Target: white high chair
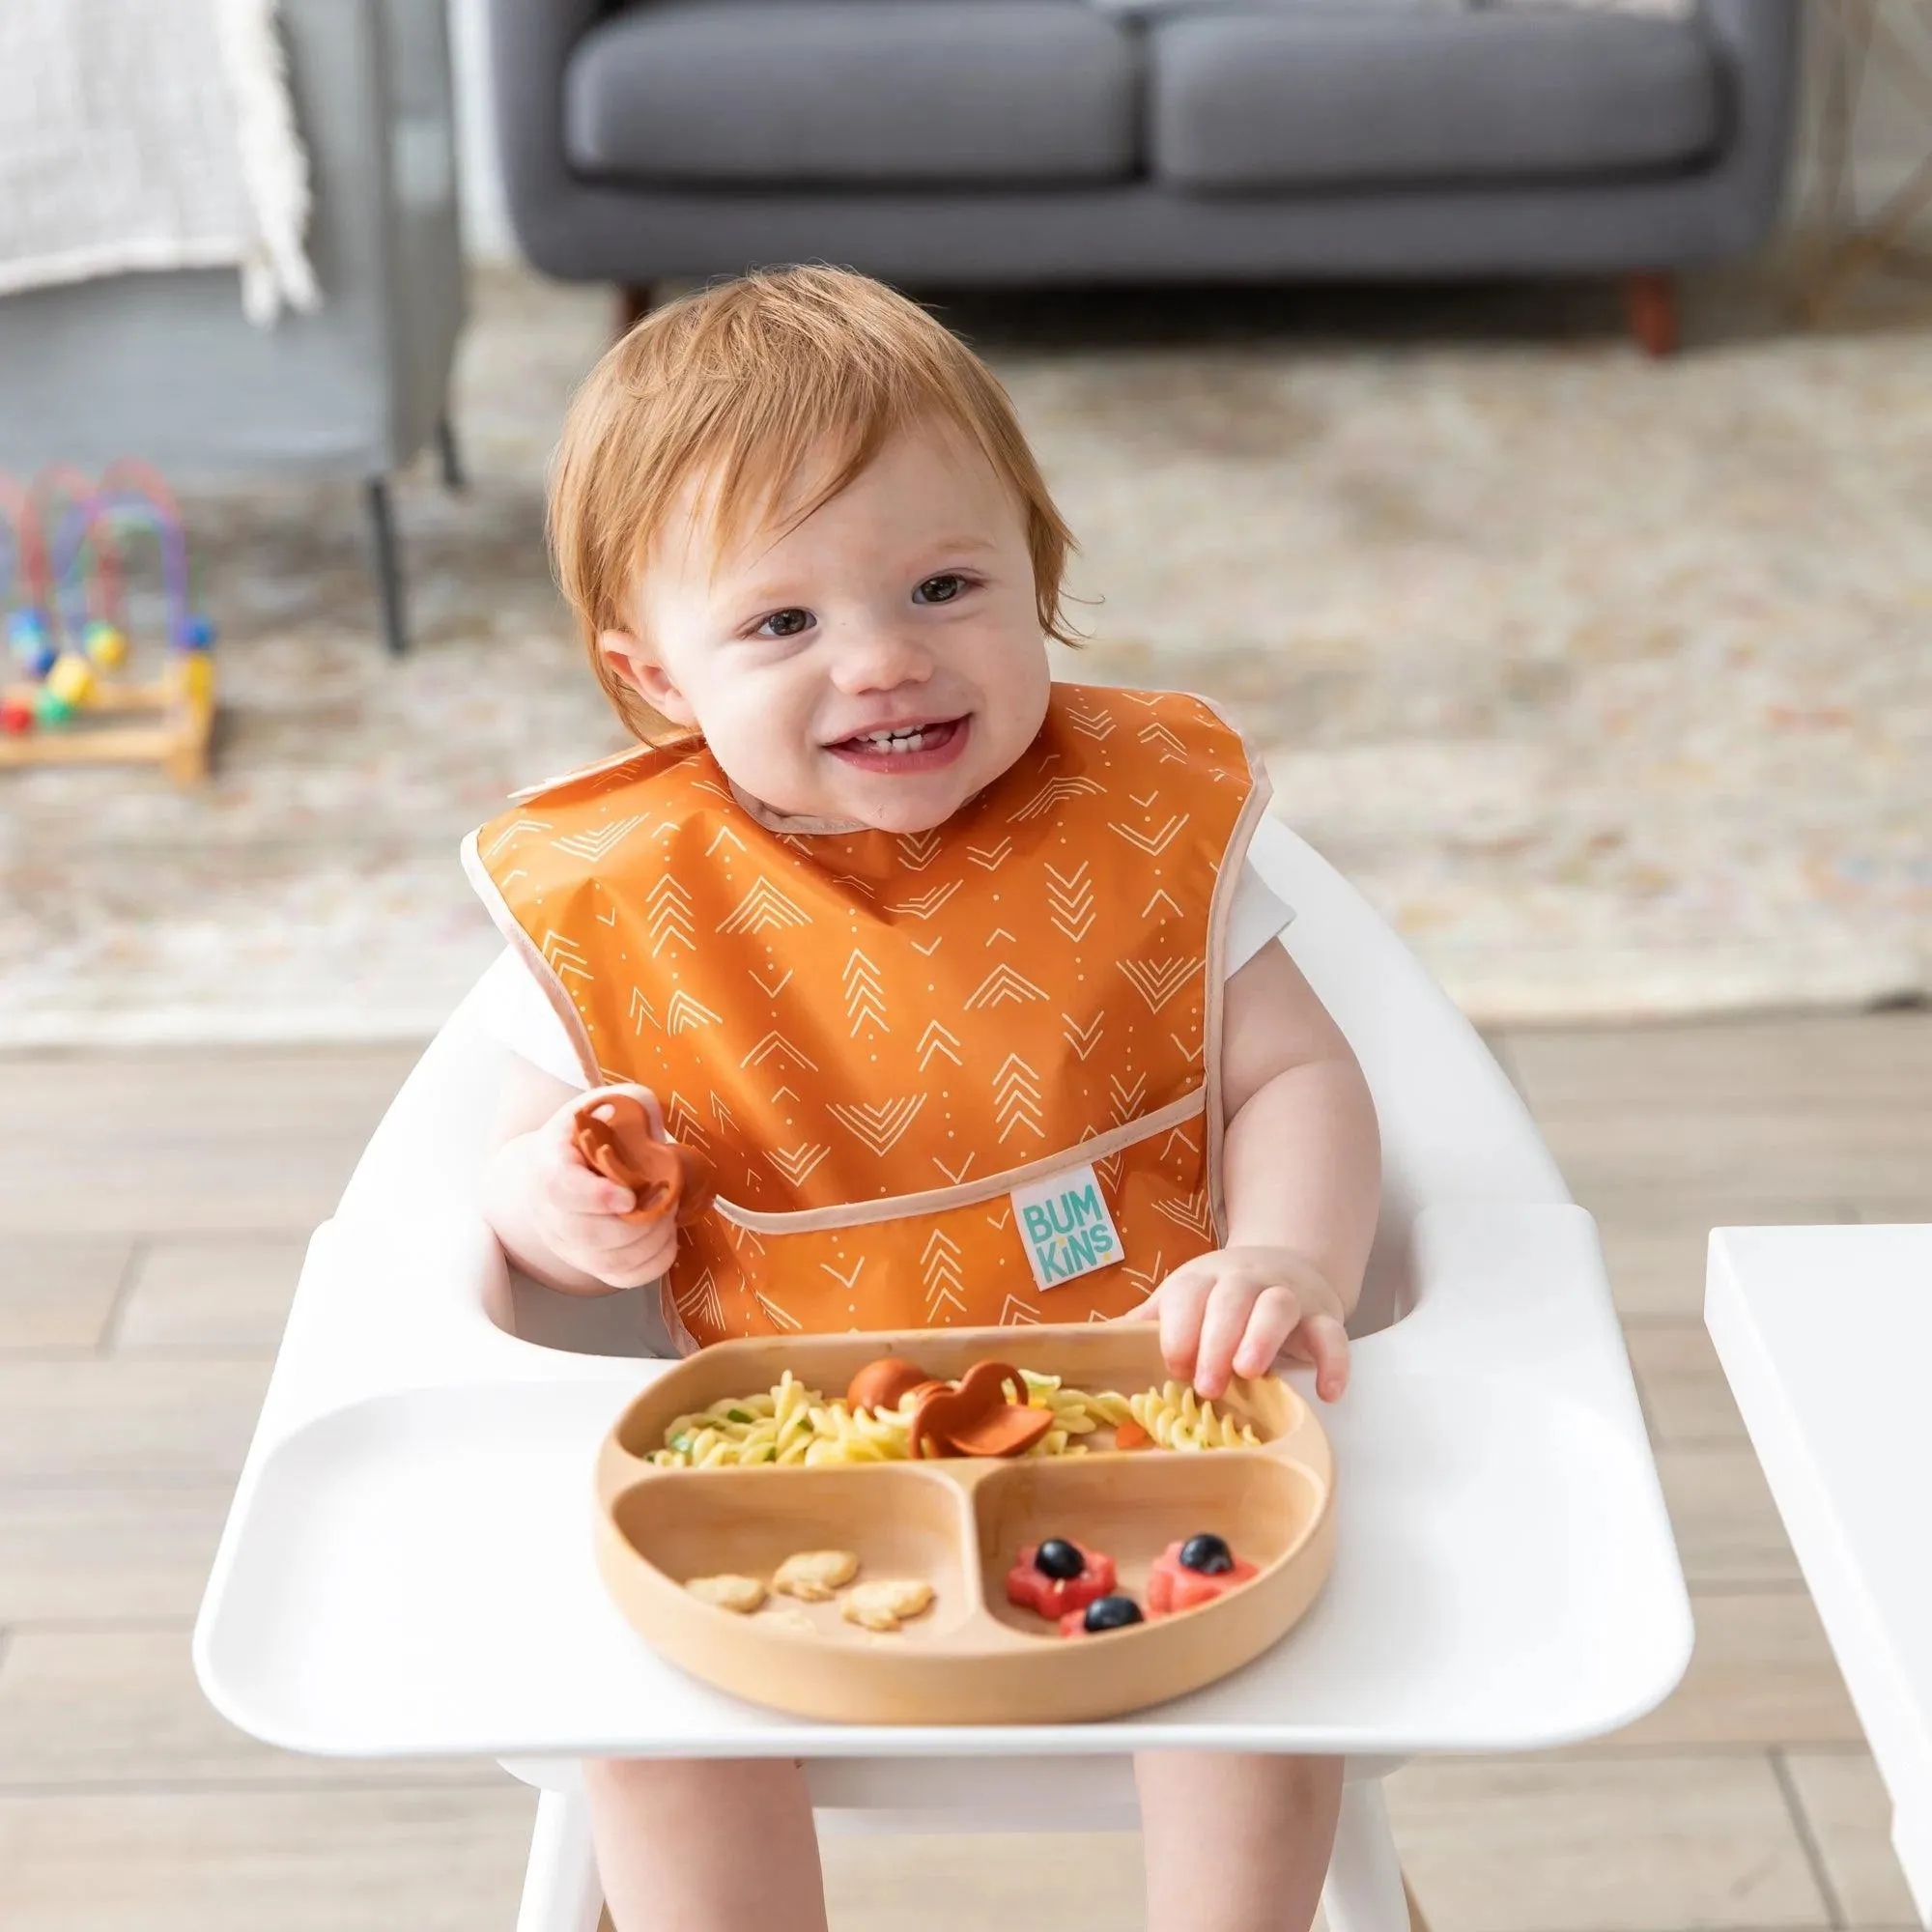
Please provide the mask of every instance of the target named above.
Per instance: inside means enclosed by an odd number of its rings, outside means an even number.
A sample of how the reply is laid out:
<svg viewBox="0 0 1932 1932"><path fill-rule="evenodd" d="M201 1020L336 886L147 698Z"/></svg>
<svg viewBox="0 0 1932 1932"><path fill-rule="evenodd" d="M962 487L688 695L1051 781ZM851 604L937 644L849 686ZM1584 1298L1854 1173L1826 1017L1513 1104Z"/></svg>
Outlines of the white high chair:
<svg viewBox="0 0 1932 1932"><path fill-rule="evenodd" d="M1325 1415L1338 1465L1338 1557L1324 1596L1284 1642L1238 1673L1174 1704L1084 1727L838 1727L741 1705L664 1664L623 1623L603 1593L590 1553L591 1463L608 1424L652 1370L654 1294L578 1300L511 1281L473 1203L501 1058L461 1007L430 1046L376 1132L333 1217L316 1235L196 1628L193 1655L205 1692L242 1729L291 1749L341 1755L493 1755L543 1789L518 1932L593 1932L602 1911L576 1764L593 1754L802 1758L824 1823L885 1830L1097 1829L1133 1822L1129 1751L1158 1747L1346 1754L1350 1774L1324 1898L1333 1932L1402 1932L1410 1921L1378 1778L1402 1755L1551 1747L1618 1728L1660 1702L1683 1673L1692 1637L1688 1602L1589 1217L1573 1205L1521 1103L1472 1030L1362 898L1300 840L1271 821L1256 836L1253 863L1298 915L1284 940L1358 1052L1380 1112L1386 1182L1349 1396Z"/></svg>

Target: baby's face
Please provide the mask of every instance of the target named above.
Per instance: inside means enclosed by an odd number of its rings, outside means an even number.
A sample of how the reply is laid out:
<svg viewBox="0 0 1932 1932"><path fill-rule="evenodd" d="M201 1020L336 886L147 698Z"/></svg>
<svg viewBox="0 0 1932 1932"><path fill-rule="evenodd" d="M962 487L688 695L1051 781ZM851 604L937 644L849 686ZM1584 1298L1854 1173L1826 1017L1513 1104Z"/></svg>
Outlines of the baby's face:
<svg viewBox="0 0 1932 1932"><path fill-rule="evenodd" d="M897 434L848 487L789 531L754 530L716 559L691 517L653 550L638 594L639 634L606 633L603 648L663 715L699 729L720 765L739 788L778 813L851 821L897 834L934 827L1009 767L1039 730L1049 698L1049 672L1021 511L985 459L955 436L929 427Z"/></svg>

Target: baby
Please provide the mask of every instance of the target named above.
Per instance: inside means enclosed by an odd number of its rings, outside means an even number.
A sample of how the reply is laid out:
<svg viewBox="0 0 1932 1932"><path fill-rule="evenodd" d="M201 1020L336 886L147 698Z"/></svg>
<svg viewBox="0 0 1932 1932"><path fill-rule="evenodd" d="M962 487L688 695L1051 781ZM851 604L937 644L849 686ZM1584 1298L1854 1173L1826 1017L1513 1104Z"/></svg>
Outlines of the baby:
<svg viewBox="0 0 1932 1932"><path fill-rule="evenodd" d="M921 309L861 275L803 268L717 287L655 313L600 361L571 408L553 482L552 541L600 681L643 746L523 796L465 848L469 872L511 945L491 977L491 1026L515 1050L485 1189L485 1213L511 1261L559 1292L596 1294L657 1281L670 1337L684 1349L737 1335L1110 1318L1155 1320L1170 1371L1209 1398L1286 1354L1311 1364L1323 1400L1344 1391L1350 1312L1376 1223L1379 1176L1375 1114L1350 1050L1275 937L1291 919L1243 856L1266 790L1236 734L1198 698L1052 683L1045 639L1066 638L1061 588L1070 542L1000 384L965 347ZM603 1882L618 1931L824 1927L816 1845L803 1774L790 1763L610 1762L586 1766ZM1139 1760L1151 1922L1174 1932L1273 1932L1313 1919L1337 1812L1339 1762L1160 1752ZM583 1165L569 1131L587 1088L642 1085L668 1133L709 1155L718 1201L684 1229L624 1221L632 1195Z"/></svg>

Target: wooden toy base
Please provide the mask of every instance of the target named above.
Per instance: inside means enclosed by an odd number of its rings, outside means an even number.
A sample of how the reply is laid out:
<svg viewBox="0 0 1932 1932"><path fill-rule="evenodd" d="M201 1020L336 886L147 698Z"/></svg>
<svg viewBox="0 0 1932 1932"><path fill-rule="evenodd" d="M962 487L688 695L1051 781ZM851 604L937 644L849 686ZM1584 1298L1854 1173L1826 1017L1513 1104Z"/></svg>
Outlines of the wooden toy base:
<svg viewBox="0 0 1932 1932"><path fill-rule="evenodd" d="M214 708L213 698L183 696L164 684L103 684L71 722L56 725L38 724L20 736L0 736L0 769L51 765L149 762L161 764L178 784L205 781ZM17 685L6 687L7 699L31 705L38 687Z"/></svg>
<svg viewBox="0 0 1932 1932"><path fill-rule="evenodd" d="M1227 1403L1261 1436L1260 1448L1097 1450L1078 1458L961 1458L808 1467L662 1468L647 1462L672 1421L719 1400L769 1390L784 1373L830 1396L877 1356L906 1356L948 1380L983 1359L1053 1376L1081 1390L1139 1391L1167 1378L1153 1324L1095 1324L787 1338L719 1344L677 1365L632 1404L607 1437L598 1470L600 1570L622 1612L659 1652L696 1676L743 1697L807 1717L881 1724L1048 1723L1103 1719L1178 1696L1225 1675L1268 1649L1303 1615L1326 1579L1333 1552L1332 1463L1326 1438L1311 1408L1278 1378L1236 1381ZM1055 1624L1007 1603L1004 1578L1022 1546L1060 1536L1114 1556L1122 1589L1144 1605L1150 1566L1168 1545L1203 1531L1219 1535L1260 1574L1199 1608L1092 1635L1063 1637ZM832 1604L775 1600L749 1616L704 1603L684 1587L691 1577L727 1574L767 1579L790 1553L842 1549L860 1556L860 1579L913 1579L932 1585L932 1607L888 1635L856 1627Z"/></svg>

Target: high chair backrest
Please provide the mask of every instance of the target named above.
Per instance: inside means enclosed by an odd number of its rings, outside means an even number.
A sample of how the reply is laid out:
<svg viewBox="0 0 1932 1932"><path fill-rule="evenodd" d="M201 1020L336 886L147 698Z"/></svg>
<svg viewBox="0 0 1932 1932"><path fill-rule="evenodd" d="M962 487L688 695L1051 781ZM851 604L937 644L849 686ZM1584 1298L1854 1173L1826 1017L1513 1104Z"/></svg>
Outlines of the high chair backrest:
<svg viewBox="0 0 1932 1932"><path fill-rule="evenodd" d="M1369 1080L1380 1120L1384 1165L1381 1223L1356 1326L1363 1331L1383 1325L1401 1309L1408 1230L1419 1208L1443 1202L1556 1203L1570 1198L1520 1100L1480 1037L1361 895L1292 831L1269 819L1256 833L1251 859L1267 883L1296 912L1284 942L1350 1039ZM382 1122L348 1184L338 1213L349 1220L471 1209L495 1110L504 1053L478 1026L466 1000L431 1043Z"/></svg>

